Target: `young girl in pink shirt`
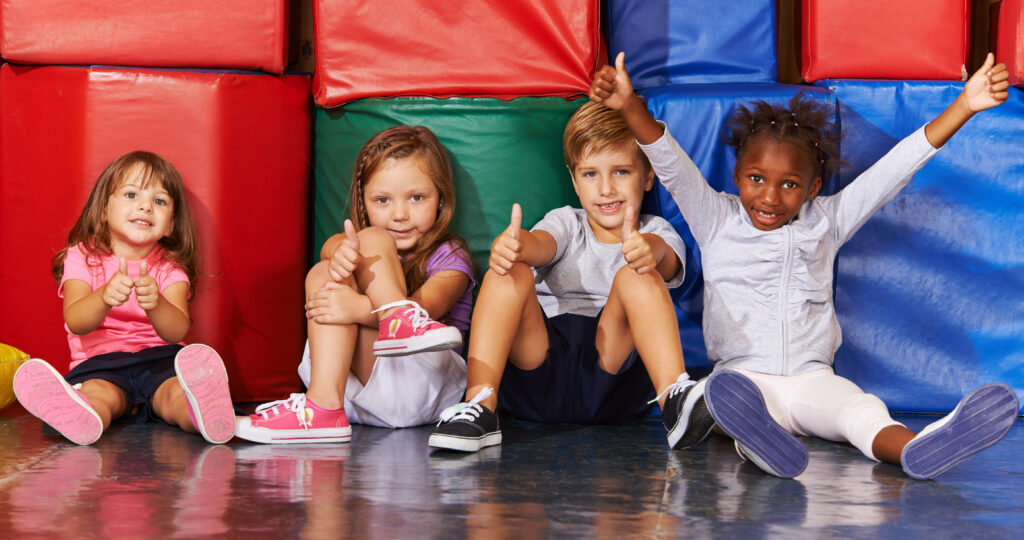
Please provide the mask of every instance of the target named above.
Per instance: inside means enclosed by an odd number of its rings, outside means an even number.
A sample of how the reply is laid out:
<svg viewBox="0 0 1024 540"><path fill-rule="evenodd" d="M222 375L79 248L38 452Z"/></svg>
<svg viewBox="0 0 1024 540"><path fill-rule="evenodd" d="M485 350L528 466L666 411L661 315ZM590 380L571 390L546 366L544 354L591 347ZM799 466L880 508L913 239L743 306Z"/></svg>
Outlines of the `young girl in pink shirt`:
<svg viewBox="0 0 1024 540"><path fill-rule="evenodd" d="M198 263L197 236L185 198L185 189L178 171L161 156L137 150L117 158L102 172L68 238L67 246L54 257L52 270L58 284L71 354L71 370L65 378L44 360L32 359L21 366L14 376L14 393L25 408L73 442L86 446L95 442L114 419L136 411L144 421L159 419L193 433L200 433L210 443L224 443L234 436L234 417L225 368L218 354L207 346L181 344L190 327L189 302L194 295Z"/></svg>

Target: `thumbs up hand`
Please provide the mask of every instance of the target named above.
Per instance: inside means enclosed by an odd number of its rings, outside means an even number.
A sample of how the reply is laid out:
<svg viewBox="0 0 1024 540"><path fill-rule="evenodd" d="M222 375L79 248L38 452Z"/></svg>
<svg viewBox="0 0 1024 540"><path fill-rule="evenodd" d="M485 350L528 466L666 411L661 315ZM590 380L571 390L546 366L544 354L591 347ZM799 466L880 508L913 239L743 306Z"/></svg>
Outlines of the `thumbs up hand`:
<svg viewBox="0 0 1024 540"><path fill-rule="evenodd" d="M342 282L352 275L352 274L362 260L362 257L359 251L360 247L359 237L351 220L346 219L344 225L345 239L335 250L330 259L328 267L328 272L332 279L338 282Z"/></svg>
<svg viewBox="0 0 1024 540"><path fill-rule="evenodd" d="M489 261L490 268L498 275L506 276L515 263L521 261L522 244L520 239L521 234L522 211L519 204L515 203L512 209L509 227L498 236L492 244L491 253Z"/></svg>
<svg viewBox="0 0 1024 540"><path fill-rule="evenodd" d="M156 308L158 303L159 296L159 292L156 280L152 277L148 275L147 263L143 260L140 265L140 273L139 278L135 282L136 297L139 305L143 310L148 311Z"/></svg>
<svg viewBox="0 0 1024 540"><path fill-rule="evenodd" d="M123 257L119 259L119 268L104 286L104 291L102 297L103 301L109 306L114 307L119 306L128 300L135 282L128 277L126 260Z"/></svg>
<svg viewBox="0 0 1024 540"><path fill-rule="evenodd" d="M598 70L595 74L590 87L589 97L592 101L604 104L610 108L618 110L622 108L634 92L629 76L625 68L625 52L620 52L616 58L614 67L607 65Z"/></svg>
<svg viewBox="0 0 1024 540"><path fill-rule="evenodd" d="M644 237L638 230L638 222L633 206L626 206L621 235L621 249L627 264L639 274L644 274L654 269L657 263L650 245Z"/></svg>

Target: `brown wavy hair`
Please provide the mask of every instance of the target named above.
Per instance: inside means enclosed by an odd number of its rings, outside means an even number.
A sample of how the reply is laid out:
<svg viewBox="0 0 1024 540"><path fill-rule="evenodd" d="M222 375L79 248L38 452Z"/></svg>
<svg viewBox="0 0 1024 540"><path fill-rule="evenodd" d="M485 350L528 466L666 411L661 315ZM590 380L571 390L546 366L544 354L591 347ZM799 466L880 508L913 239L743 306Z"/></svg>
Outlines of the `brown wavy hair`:
<svg viewBox="0 0 1024 540"><path fill-rule="evenodd" d="M63 275L64 263L68 249L80 243L87 255L111 255L110 235L106 219L107 205L110 197L125 181L128 173L138 166L142 167L142 187L146 187L156 180L173 200L174 216L174 226L171 234L160 239L158 243L164 250L163 258L180 267L189 278L189 299L194 298L199 272L198 237L186 199L184 185L180 174L170 162L155 153L143 151L134 151L123 155L112 161L100 175L90 193L83 209L68 235L66 247L52 258L52 274L59 284Z"/></svg>
<svg viewBox="0 0 1024 540"><path fill-rule="evenodd" d="M436 249L445 243L453 242L462 250L458 252L476 273L472 260L468 256L468 249L464 239L449 230L455 211L455 193L450 164L445 150L431 130L423 126L396 126L379 132L366 142L357 157L349 196L350 206L350 216L357 230L370 226L364 195L364 187L374 173L387 161L419 158L439 195L437 217L431 230L426 233L401 263L408 291L412 292L420 288L426 280L426 268L427 262Z"/></svg>
<svg viewBox="0 0 1024 540"><path fill-rule="evenodd" d="M573 113L568 121L563 133L563 148L566 165L571 173L575 174L575 166L586 157L610 149L617 149L624 146L633 150L644 168L644 173L651 171L651 165L646 155L640 148L620 112L597 102L588 101Z"/></svg>

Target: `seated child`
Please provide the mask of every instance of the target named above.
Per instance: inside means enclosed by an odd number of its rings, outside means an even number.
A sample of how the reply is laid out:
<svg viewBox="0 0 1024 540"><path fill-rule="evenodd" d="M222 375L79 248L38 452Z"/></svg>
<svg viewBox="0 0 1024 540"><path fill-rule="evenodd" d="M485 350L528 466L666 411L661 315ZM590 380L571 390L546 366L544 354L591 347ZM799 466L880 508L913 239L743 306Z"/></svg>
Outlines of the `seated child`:
<svg viewBox="0 0 1024 540"><path fill-rule="evenodd" d="M672 448L691 446L704 438L713 426L699 387L685 373L678 327L668 289L682 284L685 245L668 222L659 217L637 214L645 192L653 186L653 172L618 112L596 103L585 104L569 119L563 139L567 167L582 208L564 207L550 211L530 232L521 230L521 208L514 204L510 225L492 244L489 270L484 278L472 322L468 356L467 395L473 398L442 412L442 421L428 441L431 447L472 452L502 442L495 409L498 399L512 415L532 421L590 423L615 422L644 416L655 396L662 408L669 444Z"/></svg>
<svg viewBox="0 0 1024 540"><path fill-rule="evenodd" d="M188 309L195 290L199 257L196 234L179 172L165 159L151 152L136 151L120 156L107 166L95 184L81 214L69 234L67 246L54 257L52 272L57 280L71 355L71 371L64 378L46 361L34 358L21 365L14 377L14 390L21 405L76 444L89 445L98 440L114 419L136 412L143 421L161 420L191 433L199 433L210 443L225 443L233 437L235 423L226 370L218 354L206 345L181 343L192 324Z"/></svg>
<svg viewBox="0 0 1024 540"><path fill-rule="evenodd" d="M952 413L916 434L891 418L883 401L833 372L832 363L842 339L832 299L834 261L839 248L879 209L886 204L964 123L978 112L998 105L1007 99L1007 72L1002 64L996 66L991 55L952 104L934 120L913 133L839 193L817 198L823 176L835 163L839 137L829 119L832 110L798 94L785 107L762 102L740 107L730 118L727 142L735 147L737 161L733 175L739 196L714 191L662 124L655 121L633 90L620 52L615 68L606 65L595 75L590 96L621 112L667 190L672 194L701 249L705 286L703 326L707 351L716 368L706 384L705 402L718 425L735 440L739 453L773 476L794 477L807 466L807 450L793 435L848 442L870 458L900 465L911 478L930 479L975 453L999 441L1013 425L1019 403L1013 391L1003 384L986 384L969 393Z"/></svg>

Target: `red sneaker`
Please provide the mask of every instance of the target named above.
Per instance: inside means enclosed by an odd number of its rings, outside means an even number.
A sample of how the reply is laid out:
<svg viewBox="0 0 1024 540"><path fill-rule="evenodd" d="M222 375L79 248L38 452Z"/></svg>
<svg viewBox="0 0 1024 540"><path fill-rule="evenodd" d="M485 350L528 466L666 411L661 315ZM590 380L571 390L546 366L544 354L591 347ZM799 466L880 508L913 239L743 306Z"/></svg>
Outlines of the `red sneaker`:
<svg viewBox="0 0 1024 540"><path fill-rule="evenodd" d="M344 408L332 410L323 409L307 399L304 393L291 394L288 399L267 403L259 406L253 415L238 419L235 432L235 436L251 441L263 443L297 443L348 442L351 437L351 429Z"/></svg>
<svg viewBox="0 0 1024 540"><path fill-rule="evenodd" d="M373 312L376 312L403 305L412 306L407 308L397 310L380 322L378 339L373 343L373 351L376 356L401 356L416 352L450 350L462 345L462 334L458 328L446 326L431 319L426 311L415 302L405 300L384 305Z"/></svg>

